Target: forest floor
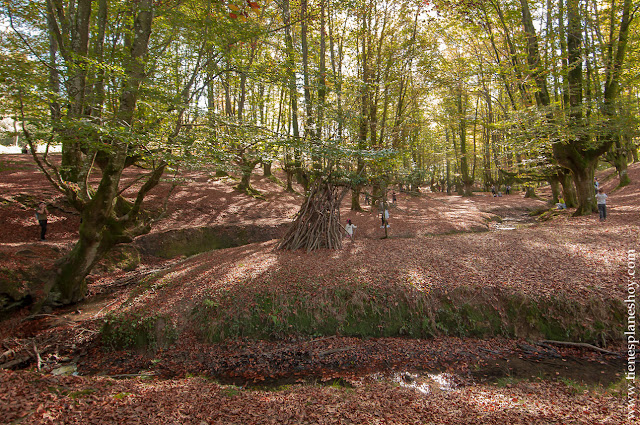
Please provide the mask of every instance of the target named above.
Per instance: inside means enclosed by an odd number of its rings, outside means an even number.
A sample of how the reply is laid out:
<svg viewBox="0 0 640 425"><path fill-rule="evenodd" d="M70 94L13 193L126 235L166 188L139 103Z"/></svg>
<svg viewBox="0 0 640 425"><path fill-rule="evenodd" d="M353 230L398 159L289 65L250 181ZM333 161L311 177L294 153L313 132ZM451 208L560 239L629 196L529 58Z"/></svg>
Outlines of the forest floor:
<svg viewBox="0 0 640 425"><path fill-rule="evenodd" d="M365 206L362 212L349 211L350 200L344 199L341 220L351 219L358 226L355 240L345 240L341 250L309 253L278 251L274 240L169 260L145 256L135 271L100 271L92 276L87 299L79 305L31 316L26 308L3 320L0 327L0 363L14 366L0 371L0 423L42 424L103 423L178 424L376 424L503 424L623 424L627 417L624 348L621 340L608 341L606 352L572 346L553 346L528 339L438 337L429 339L328 336L305 338L295 336L266 340L236 338L210 345L186 336L167 349L155 351L111 351L101 344L98 330L106 315L144 305L145 311L168 315L179 323L196 300L206 298L213 291L227 291L240 302L259 286L278 287L285 294L302 281L332 287L343 281L376 287L407 282L424 291L453 291L457 288L500 288L539 297L556 293L572 300L624 298L627 251L637 249L640 206L640 165L629 168L633 185L614 191L617 181L609 169L598 174L609 197L608 220L602 224L595 215L573 218L567 210L541 223L527 215L529 211L546 207L547 188L538 190L543 199L524 199L521 192L497 198L483 192L469 198L427 192L417 195L398 192L386 240L377 214ZM0 156L0 267L16 270L51 266L52 261L71 248L79 225L79 216L66 207L25 155ZM278 229L292 220L302 201L302 194L284 192L276 179L258 177L253 181L264 200L235 192L233 178L213 178L209 173L188 172L170 197L165 216L151 231L156 234L181 228L236 225ZM47 242L40 242L32 207L41 199L51 202ZM159 270L170 284L141 293L136 284L141 277ZM170 186L166 184L151 193L149 207L159 209Z"/></svg>

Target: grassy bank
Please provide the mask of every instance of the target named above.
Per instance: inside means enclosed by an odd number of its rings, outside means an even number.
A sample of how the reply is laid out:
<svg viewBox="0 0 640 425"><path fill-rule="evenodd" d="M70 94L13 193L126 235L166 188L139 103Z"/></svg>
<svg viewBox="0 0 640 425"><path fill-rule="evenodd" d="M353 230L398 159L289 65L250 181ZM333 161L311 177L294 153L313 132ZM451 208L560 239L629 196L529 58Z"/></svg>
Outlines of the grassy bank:
<svg viewBox="0 0 640 425"><path fill-rule="evenodd" d="M313 337L332 335L367 337L393 337L398 336L426 338L442 335L451 336L487 338L496 336L583 342L604 346L610 341L619 339L623 332L622 327L624 312L623 304L618 300L587 299L579 302L558 296L534 298L521 293L493 288L480 288L459 287L448 292L409 290L405 287L391 286L387 289L350 283L329 288L318 287L311 291L304 287L297 291L264 290L242 295L229 291L204 297L180 321L184 323L181 328L194 330L201 340L213 343L230 338L245 337L261 339L284 339L292 336ZM175 327L166 316L152 316L140 312L109 316L103 328L103 340L113 347L157 347L157 341L172 341L179 337Z"/></svg>

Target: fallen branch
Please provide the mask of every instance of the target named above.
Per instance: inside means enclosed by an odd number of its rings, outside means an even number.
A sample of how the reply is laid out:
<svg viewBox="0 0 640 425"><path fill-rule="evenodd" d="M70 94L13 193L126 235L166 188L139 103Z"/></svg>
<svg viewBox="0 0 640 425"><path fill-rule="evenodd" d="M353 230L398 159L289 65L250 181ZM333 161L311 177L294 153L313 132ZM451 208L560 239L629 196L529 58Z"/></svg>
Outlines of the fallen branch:
<svg viewBox="0 0 640 425"><path fill-rule="evenodd" d="M327 355L351 350L356 347L352 346L348 346L350 347L341 348L337 348L324 351L321 352L316 355L319 357L323 357Z"/></svg>
<svg viewBox="0 0 640 425"><path fill-rule="evenodd" d="M587 343L571 342L560 341L550 340L542 340L541 343L557 345L575 347L586 348L607 354L619 356L619 353L613 352Z"/></svg>
<svg viewBox="0 0 640 425"><path fill-rule="evenodd" d="M29 361L34 356L30 355L26 355L28 356L18 358L14 360L1 364L0 365L0 369L9 369L13 367Z"/></svg>
<svg viewBox="0 0 640 425"><path fill-rule="evenodd" d="M158 375L154 372L140 372L142 373L132 374L125 374L105 375L106 376L115 379L129 378L142 377L149 377Z"/></svg>

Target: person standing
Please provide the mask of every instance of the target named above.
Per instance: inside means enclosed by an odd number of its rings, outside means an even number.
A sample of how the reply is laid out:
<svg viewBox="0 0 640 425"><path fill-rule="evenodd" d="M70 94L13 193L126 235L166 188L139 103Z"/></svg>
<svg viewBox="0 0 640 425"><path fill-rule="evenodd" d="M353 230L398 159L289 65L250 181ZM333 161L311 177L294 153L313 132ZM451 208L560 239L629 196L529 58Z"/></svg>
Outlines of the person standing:
<svg viewBox="0 0 640 425"><path fill-rule="evenodd" d="M390 216L389 211L385 203L382 208L381 213L381 228L390 228L389 221L388 221Z"/></svg>
<svg viewBox="0 0 640 425"><path fill-rule="evenodd" d="M40 240L45 240L45 238L47 227L48 212L45 201L41 201L36 211L36 218L40 226Z"/></svg>
<svg viewBox="0 0 640 425"><path fill-rule="evenodd" d="M604 188L599 188L597 193L596 195L597 205L599 212L600 221L602 222L606 221L607 212L606 211L606 200L608 197L604 192Z"/></svg>
<svg viewBox="0 0 640 425"><path fill-rule="evenodd" d="M354 224L352 222L349 218L345 227L346 234L347 232L348 237L354 240L355 229L358 227Z"/></svg>

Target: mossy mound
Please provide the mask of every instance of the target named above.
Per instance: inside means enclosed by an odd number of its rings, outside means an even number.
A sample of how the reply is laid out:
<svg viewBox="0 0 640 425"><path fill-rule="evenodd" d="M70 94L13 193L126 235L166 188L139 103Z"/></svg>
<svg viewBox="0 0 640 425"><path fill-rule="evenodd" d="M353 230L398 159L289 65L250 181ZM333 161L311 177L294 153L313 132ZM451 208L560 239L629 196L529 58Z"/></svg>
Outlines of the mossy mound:
<svg viewBox="0 0 640 425"><path fill-rule="evenodd" d="M579 302L553 296L536 299L517 293L506 293L496 289L486 289L480 292L474 289L462 287L447 293L440 292L428 293L417 291L408 292L397 290L382 291L361 286L346 286L337 290L321 290L316 293L287 294L269 291L254 294L253 302L238 304L232 294L215 299L207 298L194 308L192 315L200 336L204 341L215 342L228 338L242 337L265 338L283 338L293 335L315 336L334 335L365 337L389 337L400 336L427 338L441 335L484 338L499 336L514 338L533 338L587 342L600 345L621 338L624 307L619 300L588 300Z"/></svg>
<svg viewBox="0 0 640 425"><path fill-rule="evenodd" d="M558 295L533 298L529 295L495 287L483 288L462 286L450 291L435 290L430 292L411 287L390 285L387 289L346 281L330 287L312 286L270 287L241 295L232 290L209 293L195 302L191 309L176 317L143 312L145 307L117 316L109 316L103 328L103 340L109 346L119 348L158 347L158 341L168 342L180 338L177 329L188 333L192 331L200 341L214 343L233 338L280 339L336 335L360 337L400 337L429 338L444 335L448 336L486 338L497 337L543 339L583 342L604 346L609 342L620 339L624 313L623 303L616 299L590 299L577 301ZM150 290L157 286L147 282L145 286ZM177 284L164 282L163 287Z"/></svg>
<svg viewBox="0 0 640 425"><path fill-rule="evenodd" d="M124 313L126 314L110 315L105 319L100 332L103 345L108 348L115 349L140 349L144 350L151 349L155 350L167 348L176 338L176 332L175 328L171 322L166 316L160 315L145 316L138 314Z"/></svg>

